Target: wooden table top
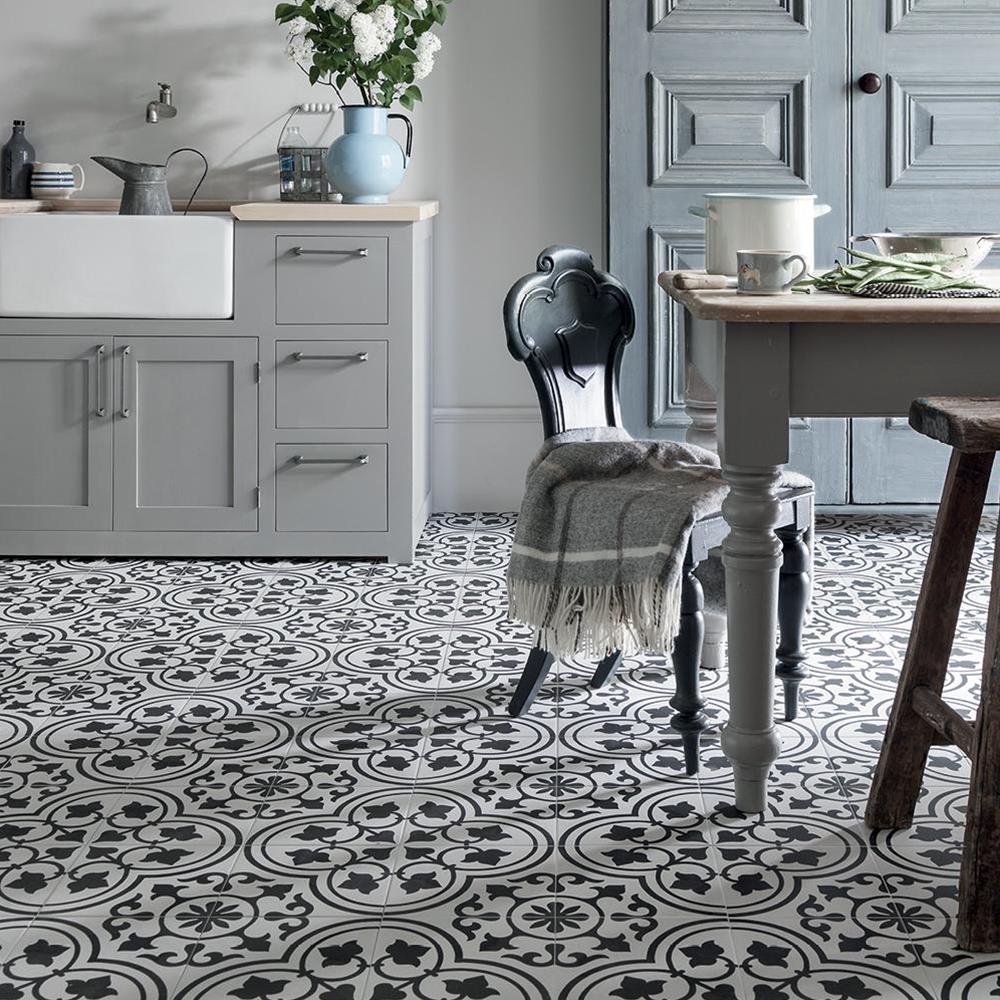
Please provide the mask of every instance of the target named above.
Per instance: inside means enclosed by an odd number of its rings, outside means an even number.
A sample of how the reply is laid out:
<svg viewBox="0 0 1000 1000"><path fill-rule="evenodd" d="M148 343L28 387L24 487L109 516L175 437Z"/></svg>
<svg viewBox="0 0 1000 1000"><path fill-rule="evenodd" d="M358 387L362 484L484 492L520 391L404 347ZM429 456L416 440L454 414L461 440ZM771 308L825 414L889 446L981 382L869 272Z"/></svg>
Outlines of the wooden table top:
<svg viewBox="0 0 1000 1000"><path fill-rule="evenodd" d="M682 305L697 319L744 323L824 323L881 324L904 323L940 324L967 324L1000 323L1000 298L974 299L872 299L825 292L798 293L761 296L741 295L734 289L708 290L678 290L673 285L674 271L659 274L659 284L671 298ZM982 284L1000 288L1000 271L982 270L975 275Z"/></svg>

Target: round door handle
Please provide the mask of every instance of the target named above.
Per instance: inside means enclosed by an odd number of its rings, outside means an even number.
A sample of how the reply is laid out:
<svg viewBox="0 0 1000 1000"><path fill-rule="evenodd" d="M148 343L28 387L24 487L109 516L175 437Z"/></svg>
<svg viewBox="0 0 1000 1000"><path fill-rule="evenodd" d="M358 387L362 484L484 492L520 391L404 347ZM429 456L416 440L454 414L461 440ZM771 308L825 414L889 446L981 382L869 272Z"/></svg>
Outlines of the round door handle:
<svg viewBox="0 0 1000 1000"><path fill-rule="evenodd" d="M882 88L883 82L881 76L875 73L867 73L860 77L858 84L860 88L864 93L872 95L878 93Z"/></svg>

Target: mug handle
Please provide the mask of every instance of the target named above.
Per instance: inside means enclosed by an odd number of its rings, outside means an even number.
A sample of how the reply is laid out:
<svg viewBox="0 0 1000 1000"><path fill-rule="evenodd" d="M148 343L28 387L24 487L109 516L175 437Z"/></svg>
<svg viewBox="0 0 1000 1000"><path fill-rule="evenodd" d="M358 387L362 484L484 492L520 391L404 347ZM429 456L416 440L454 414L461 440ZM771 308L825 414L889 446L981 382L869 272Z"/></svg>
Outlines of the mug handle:
<svg viewBox="0 0 1000 1000"><path fill-rule="evenodd" d="M802 266L801 270L795 276L782 286L782 292L788 291L800 280L808 273L808 266L804 258L797 253L786 258L782 262L782 266L787 266L794 261L799 261Z"/></svg>
<svg viewBox="0 0 1000 1000"><path fill-rule="evenodd" d="M693 216L708 220L709 219L716 219L716 214L714 209L697 206L690 206L688 209L688 213Z"/></svg>
<svg viewBox="0 0 1000 1000"><path fill-rule="evenodd" d="M85 185L85 173L81 164L77 163L72 166L71 170L79 170L80 174L80 180L78 185L73 188L75 194L82 191Z"/></svg>
<svg viewBox="0 0 1000 1000"><path fill-rule="evenodd" d="M819 218L829 214L832 210L832 206L825 204L814 204L814 218Z"/></svg>

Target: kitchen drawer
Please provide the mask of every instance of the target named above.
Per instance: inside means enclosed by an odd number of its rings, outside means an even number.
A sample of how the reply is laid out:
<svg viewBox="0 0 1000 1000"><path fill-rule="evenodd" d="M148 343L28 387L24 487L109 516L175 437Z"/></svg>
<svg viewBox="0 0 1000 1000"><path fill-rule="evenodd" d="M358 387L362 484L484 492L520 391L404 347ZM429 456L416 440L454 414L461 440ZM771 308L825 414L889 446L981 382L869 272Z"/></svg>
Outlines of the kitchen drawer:
<svg viewBox="0 0 1000 1000"><path fill-rule="evenodd" d="M354 237L312 236L305 237L285 236L276 237L276 324L281 325L384 325L388 323L388 238L365 235Z"/></svg>
<svg viewBox="0 0 1000 1000"><path fill-rule="evenodd" d="M384 341L281 341L276 344L276 426L280 428L386 428L388 424L388 343Z"/></svg>
<svg viewBox="0 0 1000 1000"><path fill-rule="evenodd" d="M283 444L276 446L276 531L281 532L310 531L351 532L388 532L388 449L386 444L363 444L309 445Z"/></svg>

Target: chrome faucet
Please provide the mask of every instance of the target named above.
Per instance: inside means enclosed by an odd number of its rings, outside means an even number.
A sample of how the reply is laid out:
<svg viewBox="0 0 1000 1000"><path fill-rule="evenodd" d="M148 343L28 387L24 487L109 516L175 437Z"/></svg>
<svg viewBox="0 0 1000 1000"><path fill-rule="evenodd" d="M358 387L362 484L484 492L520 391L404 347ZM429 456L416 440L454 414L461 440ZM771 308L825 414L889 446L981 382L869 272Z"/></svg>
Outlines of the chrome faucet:
<svg viewBox="0 0 1000 1000"><path fill-rule="evenodd" d="M150 101L146 108L146 123L157 123L163 118L174 118L177 114L177 109L172 102L172 88L170 84L159 83L160 93L158 101Z"/></svg>

